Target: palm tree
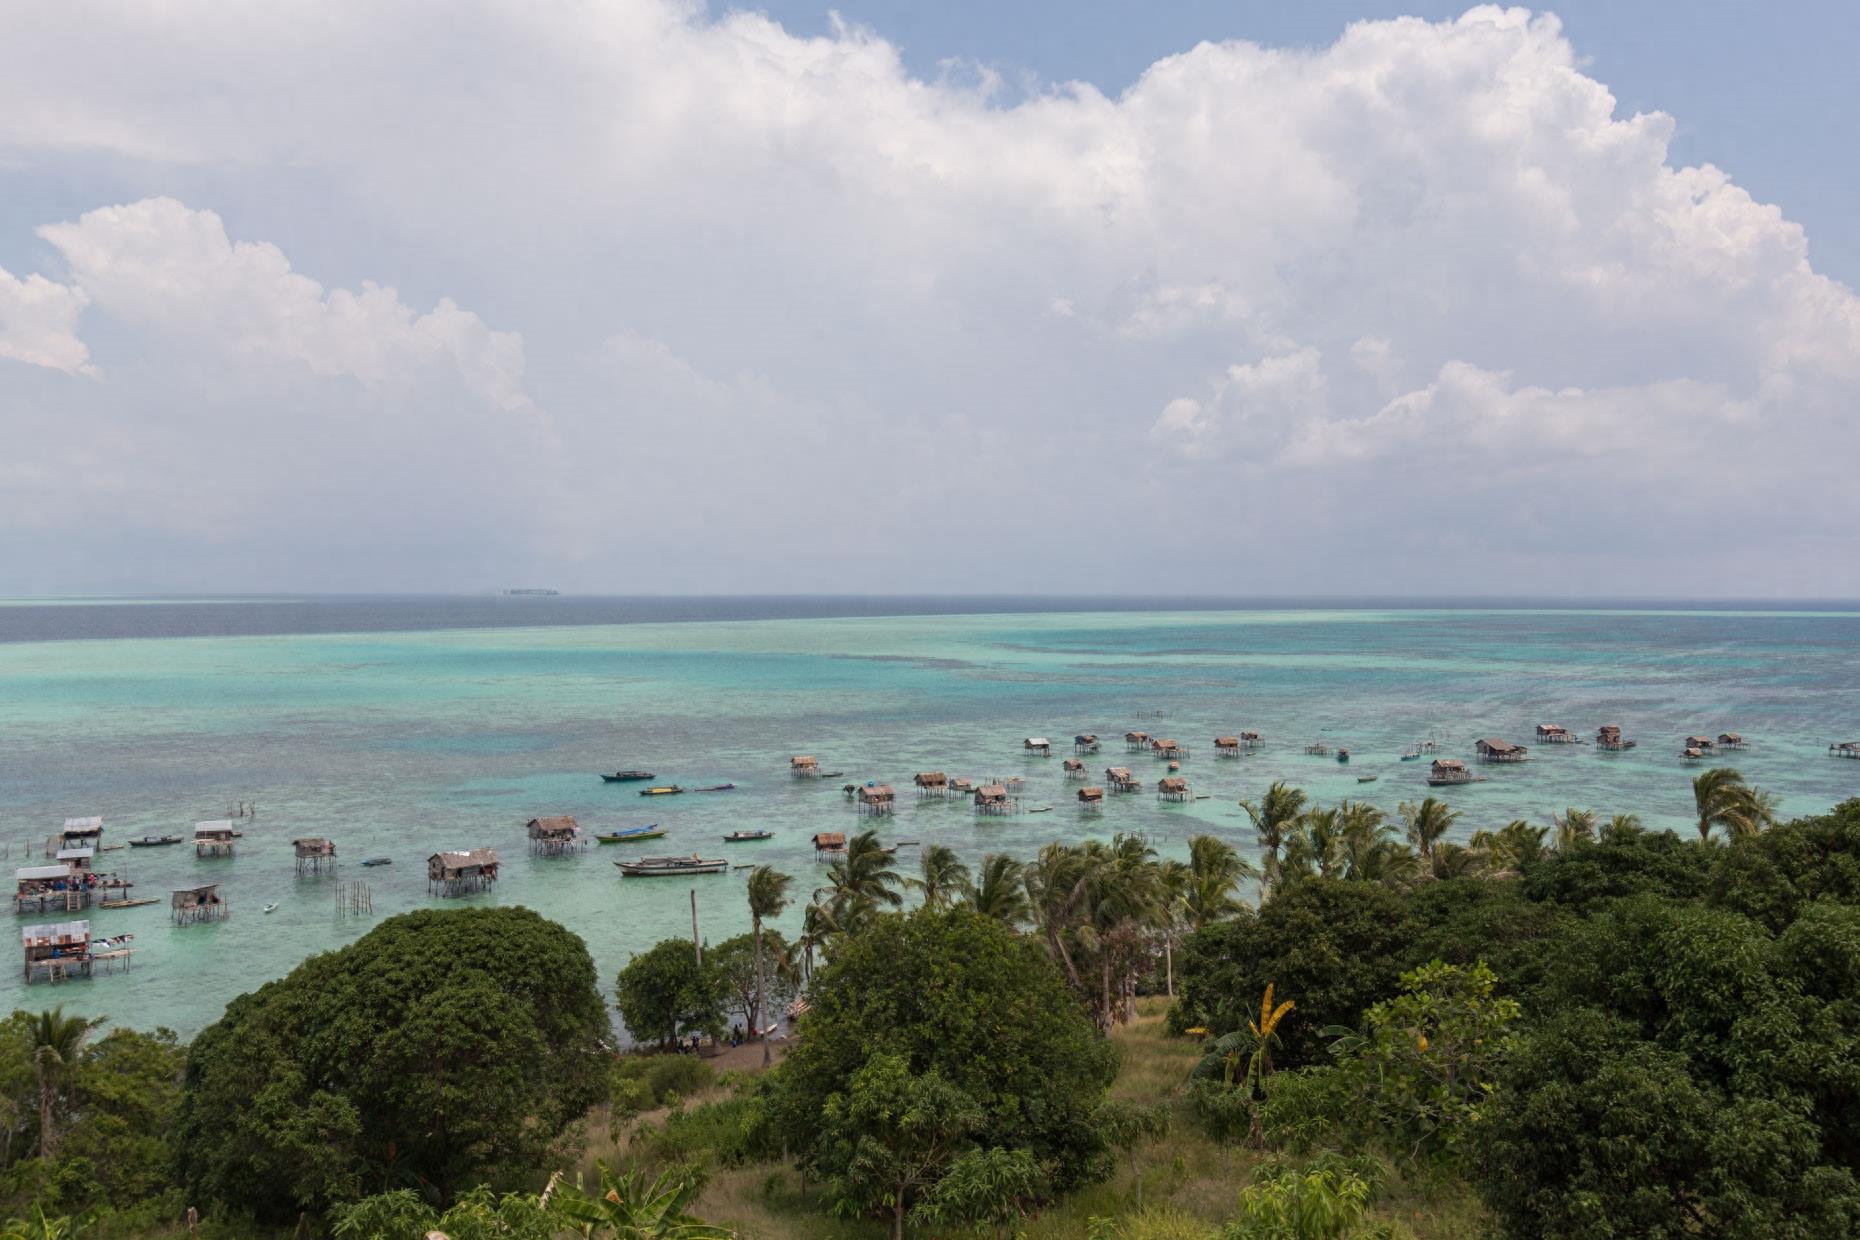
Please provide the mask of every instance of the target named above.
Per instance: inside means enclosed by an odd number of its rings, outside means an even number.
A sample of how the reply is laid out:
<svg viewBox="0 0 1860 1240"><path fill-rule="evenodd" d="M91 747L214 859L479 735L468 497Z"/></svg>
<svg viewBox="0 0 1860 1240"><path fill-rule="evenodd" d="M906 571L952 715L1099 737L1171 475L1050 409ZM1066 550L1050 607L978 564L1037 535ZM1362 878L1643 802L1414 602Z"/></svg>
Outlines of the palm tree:
<svg viewBox="0 0 1860 1240"><path fill-rule="evenodd" d="M1698 819L1697 826L1702 843L1710 843L1714 828L1722 828L1732 839L1758 834L1773 821L1773 808L1770 800L1745 782L1741 774L1733 768L1715 768L1706 771L1692 781Z"/></svg>
<svg viewBox="0 0 1860 1240"><path fill-rule="evenodd" d="M1083 862L1083 942L1098 953L1100 970L1101 1025L1107 1032L1119 1008L1128 1016L1134 985L1133 955L1145 936L1142 929L1155 921L1162 897L1154 851L1142 836L1119 833L1108 848L1092 840L1079 849ZM1113 979L1121 977L1120 1002L1113 1002Z"/></svg>
<svg viewBox="0 0 1860 1240"><path fill-rule="evenodd" d="M1457 820L1460 814L1431 794L1419 803L1404 802L1399 807L1407 835L1424 867L1429 867L1435 847Z"/></svg>
<svg viewBox="0 0 1860 1240"><path fill-rule="evenodd" d="M933 844L923 850L920 860L920 877L905 879L906 884L922 892L924 907L934 909L948 907L966 889L970 876L969 868L960 861L955 851L946 845Z"/></svg>
<svg viewBox="0 0 1860 1240"><path fill-rule="evenodd" d="M816 892L816 898L823 893L829 894L828 906L836 929L841 932L852 932L883 908L896 908L903 902L899 890L904 878L890 866L894 852L879 841L876 831L865 831L849 840L846 854L828 868L828 885Z"/></svg>
<svg viewBox="0 0 1860 1240"><path fill-rule="evenodd" d="M1552 821L1556 829L1557 845L1559 849L1565 849L1593 841L1596 831L1596 814L1592 811L1569 807L1560 815L1552 814Z"/></svg>
<svg viewBox="0 0 1860 1240"><path fill-rule="evenodd" d="M1083 981L1070 947L1090 868L1083 849L1055 842L1043 847L1033 863L1024 869L1023 876L1031 917L1045 938L1051 955L1062 965L1072 986L1083 993Z"/></svg>
<svg viewBox="0 0 1860 1240"><path fill-rule="evenodd" d="M62 1005L49 1011L42 1011L30 1020L30 1028L33 1045L33 1060L39 1092L39 1157L49 1159L56 1147L55 1108L62 1081L74 1067L88 1035L102 1020L63 1015Z"/></svg>
<svg viewBox="0 0 1860 1240"><path fill-rule="evenodd" d="M1512 821L1499 831L1488 836L1485 845L1491 867L1496 872L1516 872L1542 859L1547 853L1546 841L1550 828L1534 826L1522 819Z"/></svg>
<svg viewBox="0 0 1860 1240"><path fill-rule="evenodd" d="M1154 914L1155 924L1162 938L1165 962L1165 995L1173 1000L1173 947L1175 938L1189 922L1188 904L1193 882L1193 873L1189 864L1170 859L1156 867L1156 880L1159 894Z"/></svg>
<svg viewBox="0 0 1860 1240"><path fill-rule="evenodd" d="M687 1208L703 1187L702 1178L687 1166L670 1167L649 1184L637 1169L616 1177L604 1163L598 1163L600 1194L592 1194L577 1186L558 1181L550 1184L551 1209L569 1222L571 1232L586 1239L611 1237L615 1240L733 1240L735 1232L706 1223L690 1214Z"/></svg>
<svg viewBox="0 0 1860 1240"><path fill-rule="evenodd" d="M1190 837L1186 882L1182 895L1183 906L1190 926L1196 929L1231 918L1243 907L1236 893L1241 882L1256 877L1256 870L1229 844L1212 835L1202 834Z"/></svg>
<svg viewBox="0 0 1860 1240"><path fill-rule="evenodd" d="M1262 869L1267 885L1276 890L1278 879L1279 853L1287 833L1305 806L1306 796L1303 791L1280 781L1274 781L1257 804L1243 800L1238 803L1253 822L1262 852Z"/></svg>
<svg viewBox="0 0 1860 1240"><path fill-rule="evenodd" d="M966 901L979 915L996 919L1012 927L1021 925L1030 918L1032 910L1025 884L1025 868L1022 863L1008 855L996 853L984 856L978 880L970 884L965 896Z"/></svg>
<svg viewBox="0 0 1860 1240"><path fill-rule="evenodd" d="M1608 842L1622 842L1645 833L1645 828L1639 816L1631 813L1619 813L1612 816L1609 821L1601 830L1601 838Z"/></svg>
<svg viewBox="0 0 1860 1240"><path fill-rule="evenodd" d="M1341 876L1349 880L1375 882L1398 887L1412 881L1417 868L1416 857L1394 827L1386 822L1381 811L1365 803L1347 801L1338 807L1341 826L1339 849Z"/></svg>
<svg viewBox="0 0 1860 1240"><path fill-rule="evenodd" d="M793 878L766 865L759 865L752 870L747 883L748 903L752 918L756 982L756 996L751 1015L755 1035L761 1037L764 1068L772 1063L772 1054L768 1037L762 1032L763 1016L760 1005L766 992L762 927L764 919L778 916L789 903L788 890Z"/></svg>
<svg viewBox="0 0 1860 1240"><path fill-rule="evenodd" d="M822 948L838 929L830 909L816 898L804 910L802 932L794 945L802 951L802 971L804 983L811 984L813 973L813 960L815 951Z"/></svg>
<svg viewBox="0 0 1860 1240"><path fill-rule="evenodd" d="M1428 862L1428 872L1434 879L1445 879L1477 875L1486 865L1487 857L1483 850L1441 841L1431 851Z"/></svg>
<svg viewBox="0 0 1860 1240"><path fill-rule="evenodd" d="M1300 815L1285 842L1285 869L1302 875L1311 874L1321 878L1333 877L1342 870L1343 833L1344 829L1339 808L1326 809L1312 806Z"/></svg>

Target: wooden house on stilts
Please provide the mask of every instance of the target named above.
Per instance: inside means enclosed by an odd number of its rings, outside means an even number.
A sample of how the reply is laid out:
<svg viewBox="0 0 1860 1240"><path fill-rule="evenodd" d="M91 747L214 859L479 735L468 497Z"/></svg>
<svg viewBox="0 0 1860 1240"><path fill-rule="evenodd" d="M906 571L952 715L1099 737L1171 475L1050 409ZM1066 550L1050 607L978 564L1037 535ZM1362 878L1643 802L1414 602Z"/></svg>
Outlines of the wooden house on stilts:
<svg viewBox="0 0 1860 1240"><path fill-rule="evenodd" d="M28 926L22 929L24 979L29 984L40 980L58 982L74 976L90 977L93 969L90 924L86 919Z"/></svg>
<svg viewBox="0 0 1860 1240"><path fill-rule="evenodd" d="M194 833L194 841L197 857L230 857L234 855L235 841L240 835L230 820L197 822Z"/></svg>
<svg viewBox="0 0 1860 1240"><path fill-rule="evenodd" d="M942 770L916 773L912 780L918 799L939 798L945 797L949 791L949 779Z"/></svg>
<svg viewBox="0 0 1860 1240"><path fill-rule="evenodd" d="M435 853L428 857L428 894L452 897L486 890L498 879L499 859L493 848L480 847L467 850L457 850Z"/></svg>
<svg viewBox="0 0 1860 1240"><path fill-rule="evenodd" d="M229 914L229 906L218 891L218 884L214 883L173 890L171 898L171 918L178 927L224 920Z"/></svg>
<svg viewBox="0 0 1860 1240"><path fill-rule="evenodd" d="M817 861L832 860L845 857L847 850L847 838L843 832L820 832L811 837Z"/></svg>
<svg viewBox="0 0 1860 1240"><path fill-rule="evenodd" d="M292 841L296 876L318 876L336 871L337 850L333 841L323 837L304 837Z"/></svg>
<svg viewBox="0 0 1860 1240"><path fill-rule="evenodd" d="M1080 755L1094 754L1100 752L1100 743L1097 734L1076 734L1074 740L1074 753Z"/></svg>
<svg viewBox="0 0 1860 1240"><path fill-rule="evenodd" d="M1100 786L1089 786L1078 789L1077 798L1082 808L1087 809L1096 809L1101 808L1105 799L1105 789Z"/></svg>
<svg viewBox="0 0 1860 1240"><path fill-rule="evenodd" d="M894 786L887 784L867 783L859 787L856 792L856 801L857 811L860 815L883 816L894 814L896 802Z"/></svg>
<svg viewBox="0 0 1860 1240"><path fill-rule="evenodd" d="M1113 792L1134 792L1140 790L1141 784L1128 767L1120 766L1112 766L1105 769L1106 784Z"/></svg>
<svg viewBox="0 0 1860 1240"><path fill-rule="evenodd" d="M587 843L585 835L573 815L558 815L532 819L525 825L530 853L542 856L558 857L584 849Z"/></svg>
<svg viewBox="0 0 1860 1240"><path fill-rule="evenodd" d="M820 774L817 758L809 755L799 755L791 758L790 765L791 776L798 778L818 778Z"/></svg>
<svg viewBox="0 0 1860 1240"><path fill-rule="evenodd" d="M1148 749L1151 738L1148 733L1140 731L1127 731L1125 735L1126 750L1133 753L1142 752Z"/></svg>
<svg viewBox="0 0 1860 1240"><path fill-rule="evenodd" d="M1480 759L1489 762L1510 763L1526 761L1528 755L1528 748L1498 738L1482 738L1475 742L1475 752Z"/></svg>
<svg viewBox="0 0 1860 1240"><path fill-rule="evenodd" d="M1159 780L1157 787L1159 799L1166 802L1187 802L1192 800L1192 795L1187 781L1184 777L1171 775Z"/></svg>

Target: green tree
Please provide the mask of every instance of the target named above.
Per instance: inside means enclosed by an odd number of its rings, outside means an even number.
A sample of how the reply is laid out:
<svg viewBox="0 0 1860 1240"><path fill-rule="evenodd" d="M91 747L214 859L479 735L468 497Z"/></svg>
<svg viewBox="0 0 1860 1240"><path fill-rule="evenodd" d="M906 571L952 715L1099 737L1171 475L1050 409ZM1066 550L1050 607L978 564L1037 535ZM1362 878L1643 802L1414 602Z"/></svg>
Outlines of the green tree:
<svg viewBox="0 0 1860 1240"><path fill-rule="evenodd" d="M1282 1066L1293 1067L1328 1061L1327 1043L1319 1033L1327 1025L1360 1023L1366 1008L1394 994L1416 926L1401 894L1375 883L1313 878L1287 886L1258 909L1195 933L1185 941L1180 962L1180 1000L1171 1021L1177 1028L1200 1025L1220 1033L1240 1030L1256 1015L1258 998L1270 983L1282 994L1296 997L1300 1018L1283 1031Z"/></svg>
<svg viewBox="0 0 1860 1240"><path fill-rule="evenodd" d="M1398 806L1406 834L1425 870L1430 869L1435 848L1457 821L1460 814L1438 798L1430 795L1418 803L1405 802Z"/></svg>
<svg viewBox="0 0 1860 1240"><path fill-rule="evenodd" d="M816 902L824 895L832 926L837 933L850 933L860 928L880 912L895 909L903 902L899 891L904 879L892 866L894 852L880 841L875 831L866 831L852 837L842 858L829 866L827 885L815 893Z"/></svg>
<svg viewBox="0 0 1860 1240"><path fill-rule="evenodd" d="M760 1014L764 1007L773 1014L784 1010L797 994L798 970L790 957L790 949L778 933L765 927L761 955L757 951L753 933L736 936L706 950L704 965L720 992L725 1017L752 1031L760 1028Z"/></svg>
<svg viewBox="0 0 1860 1240"><path fill-rule="evenodd" d="M946 845L932 844L923 847L920 857L920 871L918 876L906 880L907 884L921 893L923 905L940 909L954 903L968 887L970 879L969 868L962 863L954 850Z"/></svg>
<svg viewBox="0 0 1860 1240"><path fill-rule="evenodd" d="M1365 1222L1370 1204L1381 1188L1379 1179L1368 1167L1327 1154L1302 1169L1268 1162L1257 1171L1254 1183L1240 1193L1238 1214L1222 1229L1220 1240L1364 1240L1389 1234L1386 1230L1368 1226Z"/></svg>
<svg viewBox="0 0 1860 1240"><path fill-rule="evenodd" d="M763 864L753 869L748 879L747 889L755 946L756 1001L749 1016L750 1028L763 1042L763 1063L765 1068L771 1063L771 1048L763 1029L764 996L769 995L764 949L764 920L779 916L789 901L788 891L792 881L792 877Z"/></svg>
<svg viewBox="0 0 1860 1240"><path fill-rule="evenodd" d="M1142 1104L1112 1099L1101 1106L1093 1122L1112 1146L1124 1150L1129 1157L1133 1180L1134 1206L1138 1211L1142 1211L1142 1168L1138 1153L1144 1144L1158 1141L1168 1135L1171 1125L1171 1110L1166 1104Z"/></svg>
<svg viewBox="0 0 1860 1240"><path fill-rule="evenodd" d="M1415 1160L1437 1153L1453 1155L1474 1126L1494 1084L1522 1008L1516 1000L1497 994L1497 978L1483 962L1464 967L1435 961L1403 975L1400 995L1369 1009L1361 1035L1345 1031L1333 1049L1339 1071L1360 1103L1354 1117L1376 1144L1386 1144L1406 1159Z"/></svg>
<svg viewBox="0 0 1860 1240"><path fill-rule="evenodd" d="M934 1077L965 1096L980 1114L976 1125L949 1157L983 1146L1029 1150L1058 1192L1105 1173L1105 1143L1090 1121L1114 1073L1114 1053L1081 1012L1054 964L1035 941L1018 936L998 921L960 907L879 919L843 942L810 991L811 1008L786 1059L769 1073L766 1104L772 1128L805 1170L841 1187L842 1198L875 1202L883 1187L876 1163L862 1156L848 1082L879 1056L903 1063L910 1078ZM830 1098L838 1093L843 1121L829 1133L820 1122ZM933 1193L928 1180L908 1189L912 1200ZM869 1079L874 1087L892 1078L882 1072Z"/></svg>
<svg viewBox="0 0 1860 1240"><path fill-rule="evenodd" d="M1736 836L1713 860L1709 878L1709 898L1713 904L1739 912L1780 933L1816 900L1832 900L1849 904L1860 903L1860 801L1859 797L1837 805L1826 815L1799 819L1756 835Z"/></svg>
<svg viewBox="0 0 1860 1240"><path fill-rule="evenodd" d="M985 856L978 875L964 896L965 903L981 915L995 919L1011 927L1018 927L1029 920L1032 912L1025 884L1025 866L1009 855L996 853Z"/></svg>
<svg viewBox="0 0 1860 1240"><path fill-rule="evenodd" d="M1696 825L1702 842L1710 843L1714 829L1720 829L1730 838L1739 838L1760 833L1772 820L1769 802L1733 768L1721 767L1705 771L1692 781L1697 820Z"/></svg>
<svg viewBox="0 0 1860 1240"><path fill-rule="evenodd" d="M932 1190L917 1200L908 1217L913 1225L950 1229L965 1227L1004 1228L1025 1215L1045 1194L1045 1178L1031 1152L1024 1149L1007 1149L997 1146L970 1148L953 1158Z"/></svg>
<svg viewBox="0 0 1860 1240"><path fill-rule="evenodd" d="M834 1212L852 1217L889 1214L894 1240L902 1238L907 1211L939 1184L945 1173L986 1124L987 1114L969 1094L947 1080L934 1068L919 1073L903 1053L881 1053L872 1055L849 1079L844 1090L829 1094L819 1117L820 1141L834 1170L828 1176Z"/></svg>
<svg viewBox="0 0 1860 1240"><path fill-rule="evenodd" d="M715 971L699 962L691 941L675 938L661 941L645 952L633 954L616 979L616 1005L635 1040L668 1046L686 1032L715 1032L722 1025L722 988Z"/></svg>
<svg viewBox="0 0 1860 1240"><path fill-rule="evenodd" d="M33 1063L37 1079L39 1123L39 1157L50 1158L58 1143L57 1118L64 1083L76 1066L81 1051L91 1032L102 1020L65 1015L62 1006L37 1014L32 1023Z"/></svg>
<svg viewBox="0 0 1860 1240"><path fill-rule="evenodd" d="M1560 849L1525 869L1521 887L1528 900L1553 903L1584 913L1592 913L1610 901L1638 894L1660 894L1690 900L1704 893L1713 859L1669 832L1651 832L1644 835L1606 838L1573 850Z"/></svg>
<svg viewBox="0 0 1860 1240"><path fill-rule="evenodd" d="M1279 877L1280 851L1290 830L1304 807L1306 800L1304 792L1281 781L1275 781L1257 803L1242 800L1238 803L1252 821L1262 853L1262 876L1268 888L1277 888Z"/></svg>
<svg viewBox="0 0 1860 1240"><path fill-rule="evenodd" d="M465 1183L514 1183L538 1163L563 1130L603 1093L609 1025L588 953L580 938L524 908L425 910L390 918L348 947L310 958L282 979L232 1001L222 1019L196 1037L188 1056L176 1155L193 1199L228 1203L274 1220L385 1188L412 1187L443 1204Z"/></svg>
<svg viewBox="0 0 1860 1240"><path fill-rule="evenodd" d="M1234 916L1242 906L1238 894L1241 884L1257 876L1254 868L1228 843L1212 835L1198 834L1189 838L1188 880L1183 900L1190 928L1197 929Z"/></svg>

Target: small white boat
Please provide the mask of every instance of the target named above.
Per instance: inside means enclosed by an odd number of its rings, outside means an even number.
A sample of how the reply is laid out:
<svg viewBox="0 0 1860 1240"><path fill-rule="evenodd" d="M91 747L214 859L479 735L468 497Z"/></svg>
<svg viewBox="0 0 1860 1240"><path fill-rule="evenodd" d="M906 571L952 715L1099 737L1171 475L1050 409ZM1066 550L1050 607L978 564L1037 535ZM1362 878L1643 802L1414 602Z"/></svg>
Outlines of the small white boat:
<svg viewBox="0 0 1860 1240"><path fill-rule="evenodd" d="M269 914L275 911L280 906L276 903L272 903L265 906L263 910L263 914Z"/></svg>

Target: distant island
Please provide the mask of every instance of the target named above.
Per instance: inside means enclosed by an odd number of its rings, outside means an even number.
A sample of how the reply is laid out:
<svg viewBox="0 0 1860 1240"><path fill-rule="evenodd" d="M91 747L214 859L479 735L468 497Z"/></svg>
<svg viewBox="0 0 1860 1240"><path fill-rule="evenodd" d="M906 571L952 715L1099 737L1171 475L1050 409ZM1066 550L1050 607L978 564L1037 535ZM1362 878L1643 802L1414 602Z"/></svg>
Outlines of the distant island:
<svg viewBox="0 0 1860 1240"><path fill-rule="evenodd" d="M506 596L557 596L559 591L546 588L516 588L503 591Z"/></svg>

